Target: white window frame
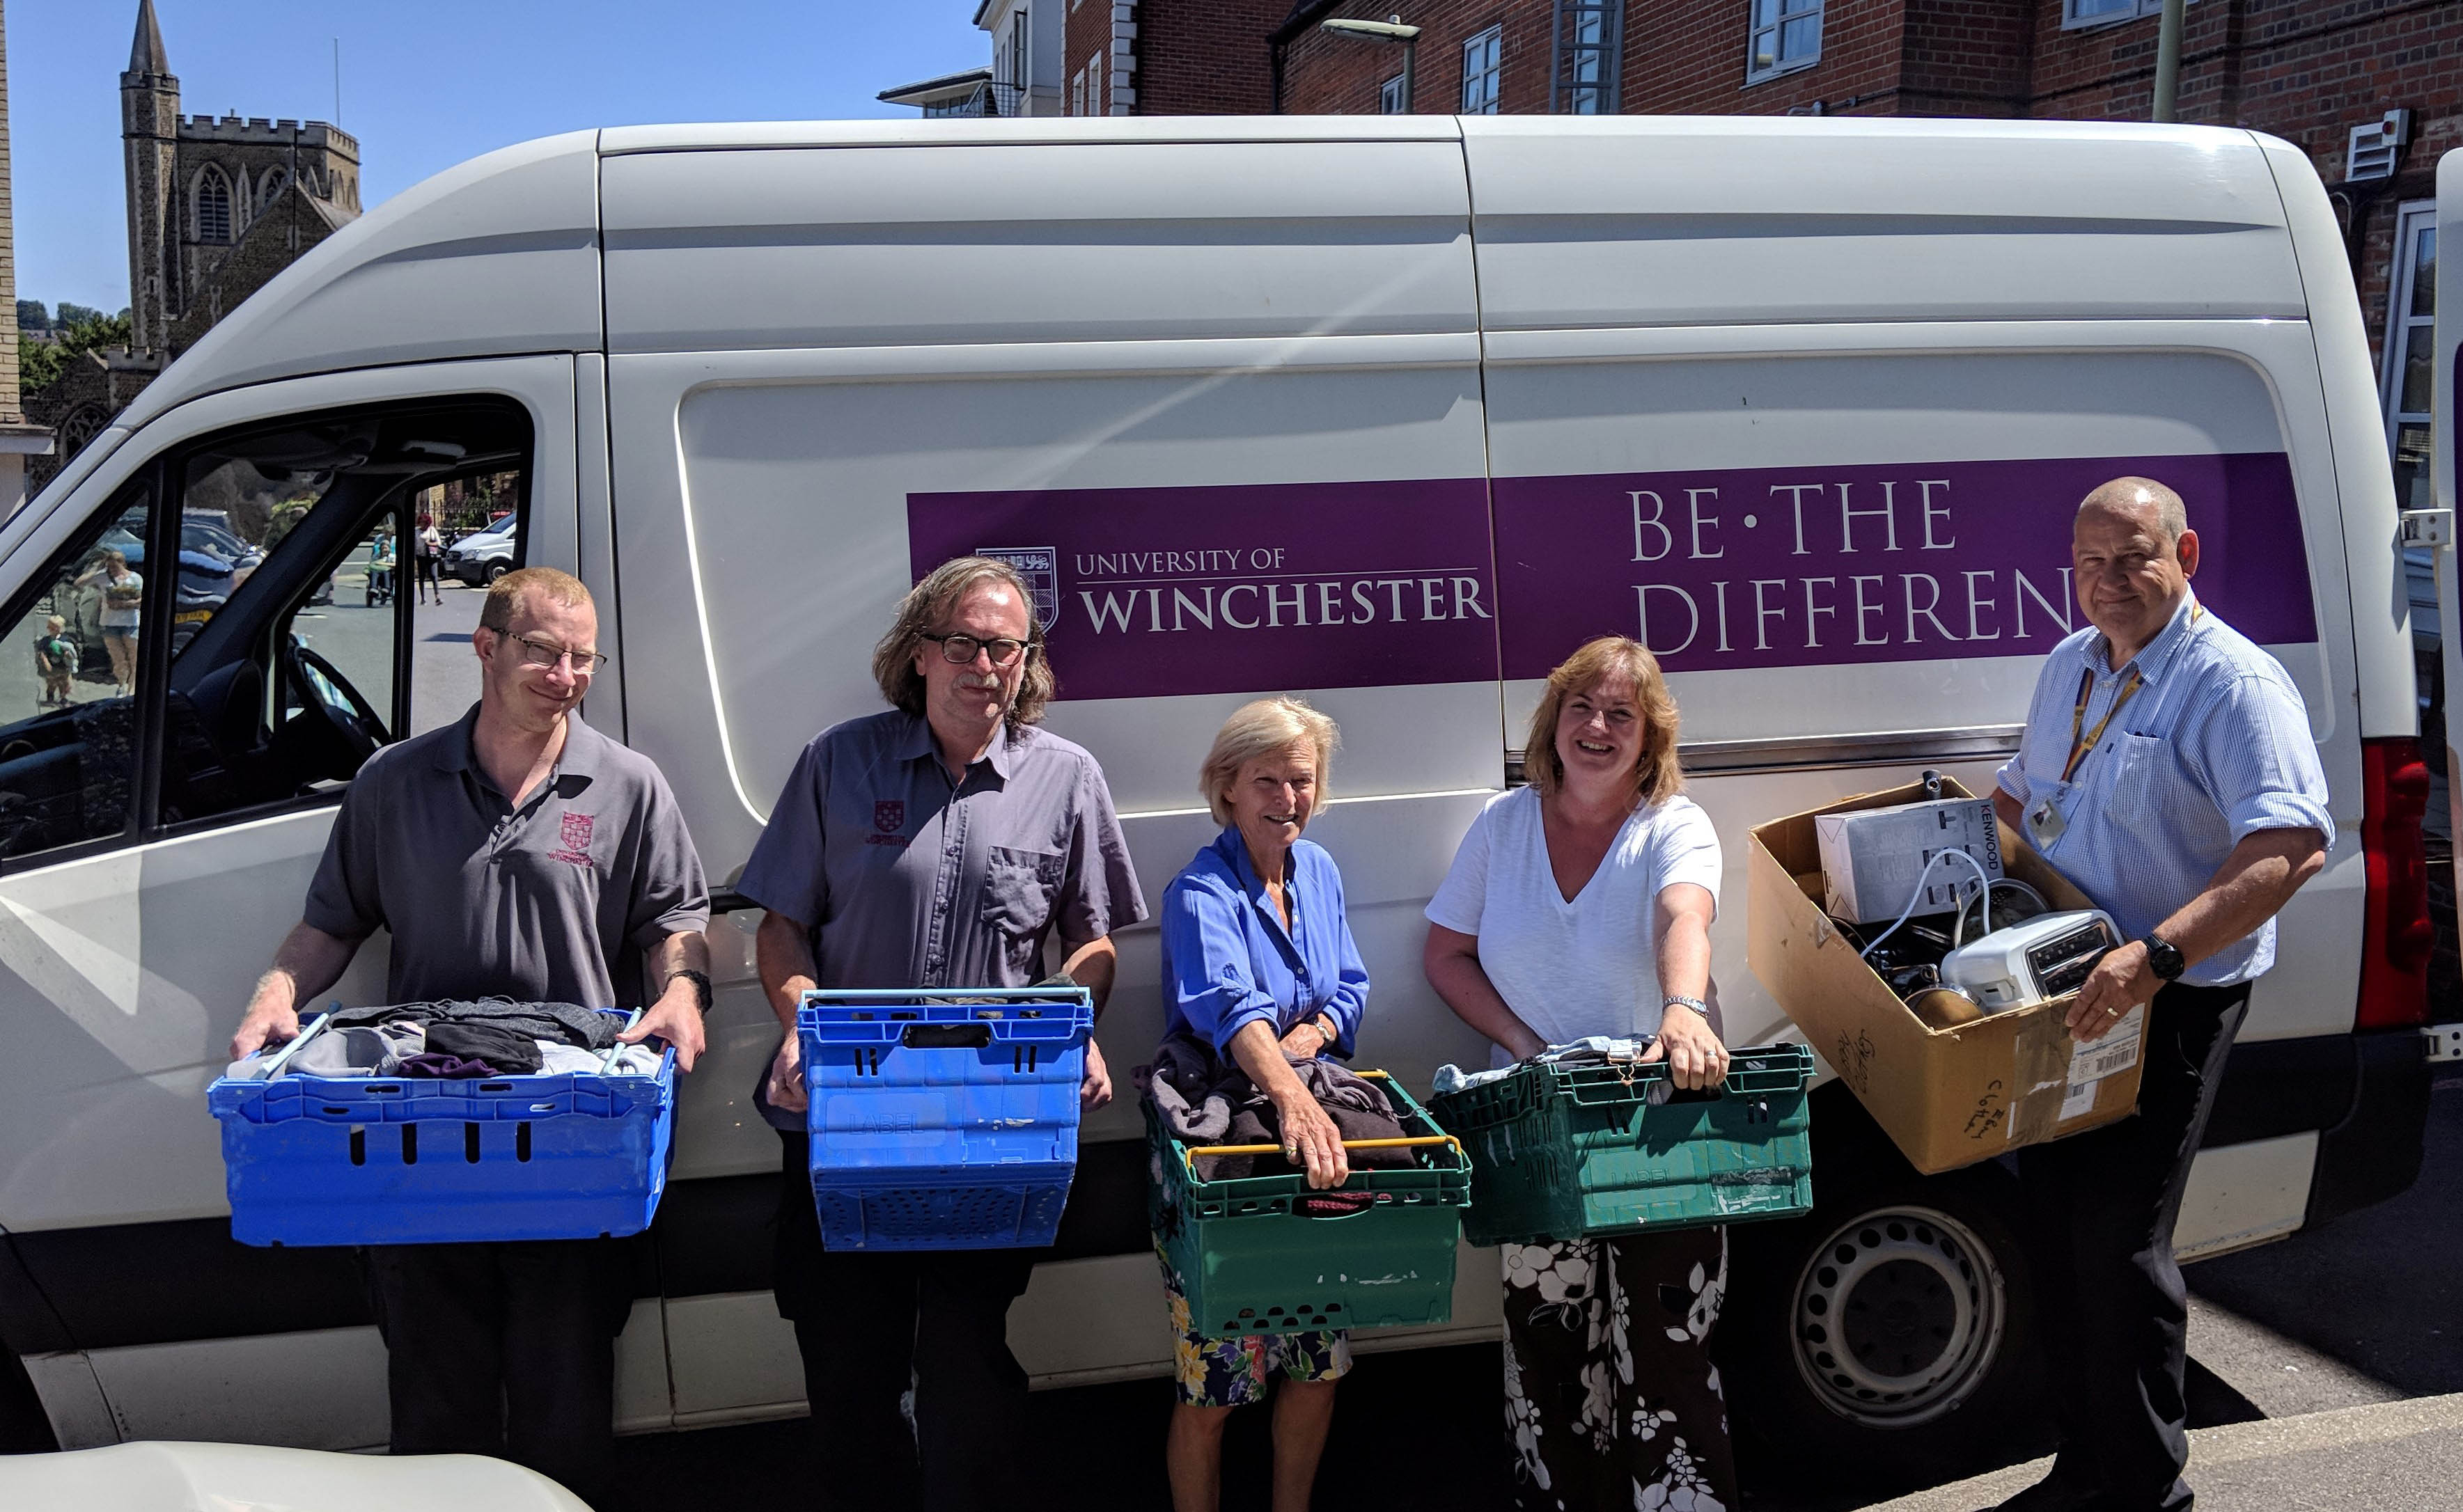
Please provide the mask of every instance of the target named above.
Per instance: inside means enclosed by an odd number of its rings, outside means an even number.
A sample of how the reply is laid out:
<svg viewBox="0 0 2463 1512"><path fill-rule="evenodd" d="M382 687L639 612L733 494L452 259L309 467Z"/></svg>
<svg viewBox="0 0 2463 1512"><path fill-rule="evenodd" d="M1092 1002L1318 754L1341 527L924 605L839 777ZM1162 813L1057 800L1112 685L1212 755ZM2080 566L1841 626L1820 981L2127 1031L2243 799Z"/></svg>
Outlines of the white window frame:
<svg viewBox="0 0 2463 1512"><path fill-rule="evenodd" d="M1460 96L1461 114L1499 114L1501 106L1502 25L1490 27L1463 43L1463 73Z"/></svg>
<svg viewBox="0 0 2463 1512"><path fill-rule="evenodd" d="M1106 78L1107 49L1099 49L1090 54L1086 69L1085 114L1098 117L1109 115L1108 85Z"/></svg>
<svg viewBox="0 0 2463 1512"><path fill-rule="evenodd" d="M1747 0L1748 13L1747 85L1758 83L1804 70L1819 64L1825 20L1825 0L1768 0L1769 19L1763 22L1761 9L1766 0ZM1814 38L1811 50L1800 54L1784 54L1780 51L1789 25L1808 20L1812 22ZM1762 38L1768 37L1772 61L1766 65L1760 63Z"/></svg>
<svg viewBox="0 0 2463 1512"><path fill-rule="evenodd" d="M2434 326L2433 312L2426 315L2414 313L2412 296L2417 271L2417 255L2423 232L2433 238L2437 230L2435 200L2406 201L2398 205L2387 292L2387 313L2382 355L2381 394L2390 462L2404 426L2435 426L2434 410L2410 411L2400 408L2406 359L2413 331ZM2412 508L2410 499L2398 499L2398 508ZM2433 354L2434 336L2430 337Z"/></svg>
<svg viewBox="0 0 2463 1512"><path fill-rule="evenodd" d="M2160 13L2163 0L2125 0L2111 8L2087 14L2080 13L2080 0L2063 0L2061 29L2065 31L2114 25ZM2185 0L2185 4L2194 4L2196 0Z"/></svg>
<svg viewBox="0 0 2463 1512"><path fill-rule="evenodd" d="M1408 113L1407 104L1404 95L1405 76L1400 73L1384 80L1380 86L1379 110L1381 114L1392 115Z"/></svg>

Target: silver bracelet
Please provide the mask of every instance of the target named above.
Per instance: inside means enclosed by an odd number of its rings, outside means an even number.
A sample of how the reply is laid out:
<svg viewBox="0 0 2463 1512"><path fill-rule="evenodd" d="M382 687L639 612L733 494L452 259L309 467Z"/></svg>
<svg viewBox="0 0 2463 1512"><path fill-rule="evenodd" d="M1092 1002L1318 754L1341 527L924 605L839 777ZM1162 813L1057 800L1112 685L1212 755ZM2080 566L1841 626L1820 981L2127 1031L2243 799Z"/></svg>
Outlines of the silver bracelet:
<svg viewBox="0 0 2463 1512"><path fill-rule="evenodd" d="M1671 1004L1680 1004L1689 1008L1707 1020L1708 1014L1708 1004L1703 1000L1679 994L1669 993L1663 996L1663 1007Z"/></svg>

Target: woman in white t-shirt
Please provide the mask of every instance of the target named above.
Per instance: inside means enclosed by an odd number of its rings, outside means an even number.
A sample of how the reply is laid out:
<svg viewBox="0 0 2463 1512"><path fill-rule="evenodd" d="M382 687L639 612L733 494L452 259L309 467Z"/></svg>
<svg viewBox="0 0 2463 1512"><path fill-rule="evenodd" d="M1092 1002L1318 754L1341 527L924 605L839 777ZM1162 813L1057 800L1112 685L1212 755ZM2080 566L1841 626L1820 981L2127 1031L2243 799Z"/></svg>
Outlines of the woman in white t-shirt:
<svg viewBox="0 0 2463 1512"><path fill-rule="evenodd" d="M1527 786L1492 799L1474 821L1427 912L1431 924L1423 963L1431 985L1464 1021L1494 1043L1497 1067L1584 1036L1657 1036L1646 1059L1667 1059L1678 1087L1713 1088L1725 1078L1729 1055L1718 1035L1709 935L1723 861L1708 814L1680 793L1677 710L1654 657L1632 639L1606 637L1588 642L1551 674L1526 741ZM1521 1505L1578 1509L1673 1505L1715 1512L1738 1506L1723 1396L1707 1348L1726 1286L1725 1230L1713 1227L1571 1242L1502 1246L1506 1317L1505 1385Z"/></svg>

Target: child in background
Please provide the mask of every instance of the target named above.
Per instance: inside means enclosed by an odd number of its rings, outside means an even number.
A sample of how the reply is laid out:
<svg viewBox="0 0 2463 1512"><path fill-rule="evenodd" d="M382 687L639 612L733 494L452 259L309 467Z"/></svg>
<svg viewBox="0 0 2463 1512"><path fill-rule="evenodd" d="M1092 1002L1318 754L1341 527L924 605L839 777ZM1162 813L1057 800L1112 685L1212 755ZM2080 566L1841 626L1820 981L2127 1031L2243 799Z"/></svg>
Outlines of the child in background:
<svg viewBox="0 0 2463 1512"><path fill-rule="evenodd" d="M72 702L71 679L78 661L76 645L66 637L66 622L63 616L55 615L48 617L43 632L34 638L33 646L36 670L43 682L41 705L64 705Z"/></svg>

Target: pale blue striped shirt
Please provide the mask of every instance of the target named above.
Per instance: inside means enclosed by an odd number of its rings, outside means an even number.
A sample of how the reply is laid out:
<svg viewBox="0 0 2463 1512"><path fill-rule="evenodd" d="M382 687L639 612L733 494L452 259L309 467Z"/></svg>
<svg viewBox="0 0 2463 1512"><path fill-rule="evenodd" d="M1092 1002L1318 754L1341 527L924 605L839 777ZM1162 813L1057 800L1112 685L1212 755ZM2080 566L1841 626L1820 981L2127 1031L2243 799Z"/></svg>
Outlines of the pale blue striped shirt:
<svg viewBox="0 0 2463 1512"><path fill-rule="evenodd" d="M2278 660L2186 596L2170 622L2128 665L2109 668L2107 637L2090 626L2072 634L2050 652L2034 695L2020 750L1998 773L1999 784L2026 811L2048 800L2062 816L2063 829L2050 843L2029 834L2054 868L2114 918L2125 938L2140 939L2202 891L2235 845L2252 832L2272 829L2315 829L2331 847L2335 834L2326 782L2300 691ZM2256 979L2274 963L2276 926L2273 920L2188 969L2183 982L2222 986ZM2082 675L2091 682L2081 733L2093 732L2119 696L2133 666L2144 680L2066 783L2061 772L2072 747L2074 713Z"/></svg>

